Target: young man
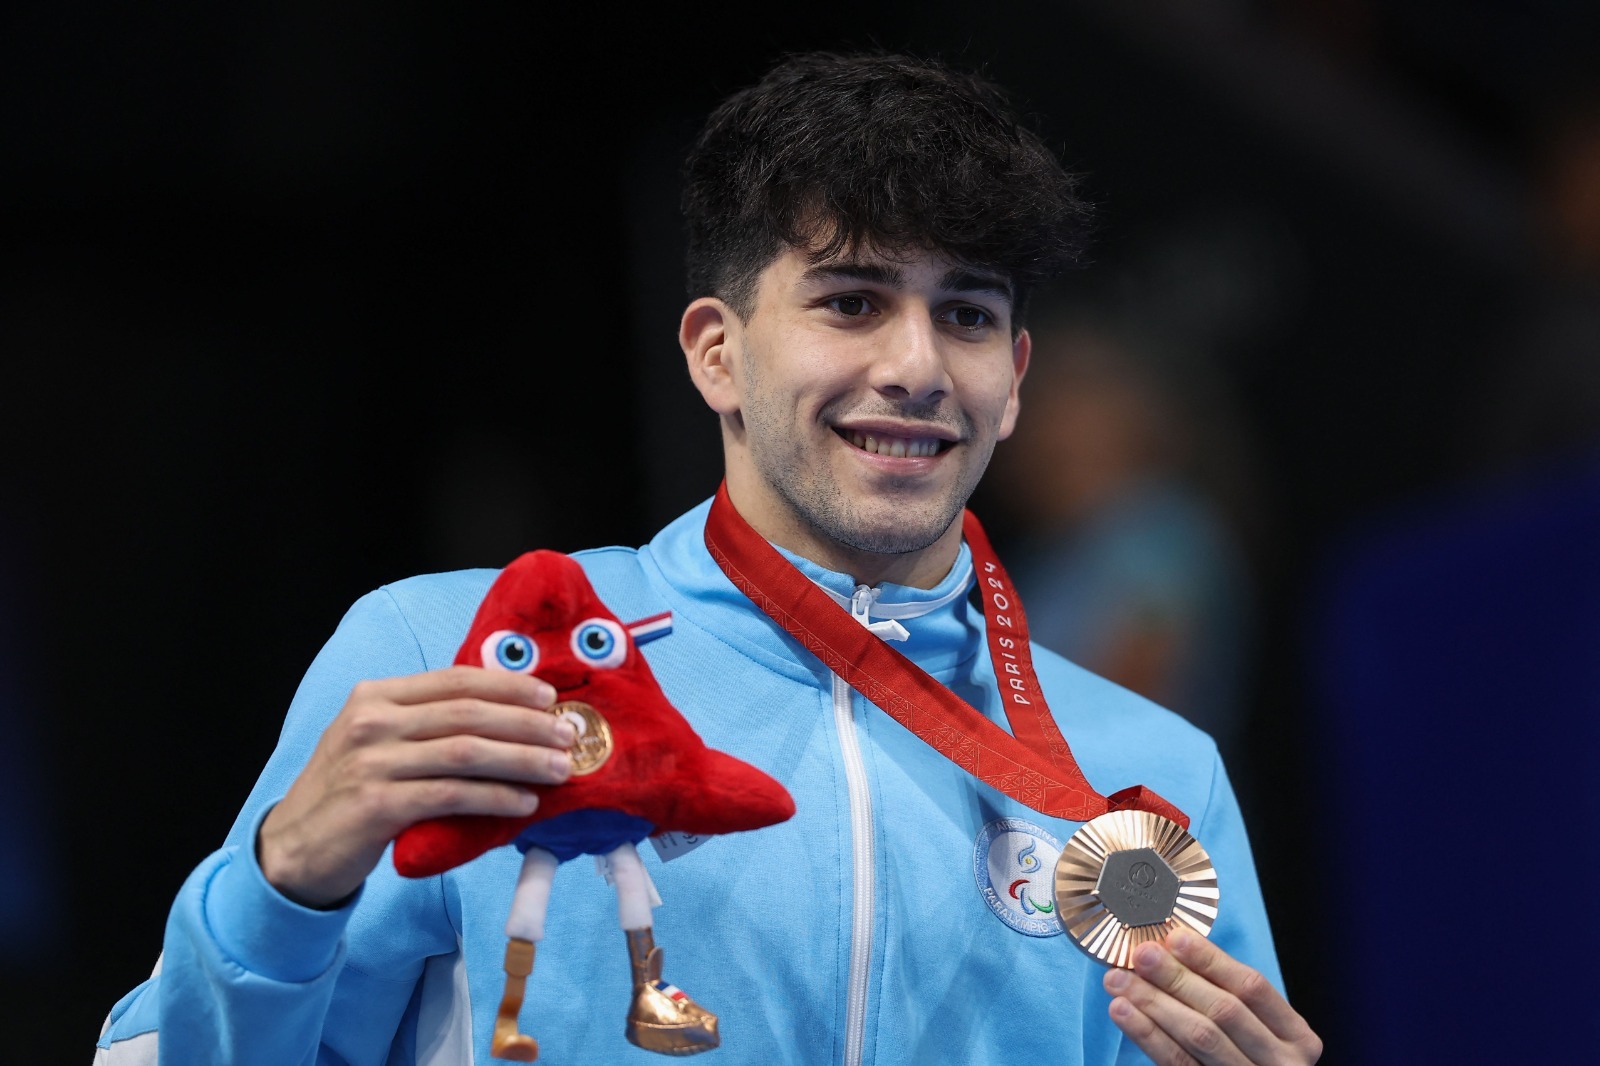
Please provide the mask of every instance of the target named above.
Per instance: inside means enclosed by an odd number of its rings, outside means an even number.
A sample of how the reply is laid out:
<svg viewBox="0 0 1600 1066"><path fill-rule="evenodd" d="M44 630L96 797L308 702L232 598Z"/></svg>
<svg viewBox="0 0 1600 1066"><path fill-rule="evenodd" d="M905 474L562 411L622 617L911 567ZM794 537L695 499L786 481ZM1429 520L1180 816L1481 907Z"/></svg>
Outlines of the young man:
<svg viewBox="0 0 1600 1066"><path fill-rule="evenodd" d="M1142 782L1186 813L1217 867L1223 906L1210 940L1183 934L1134 954L1133 969L1106 970L1060 936L1043 883L1074 822L1042 813L968 771L853 689L751 599L746 571L726 540L708 547L707 526L776 547L777 579L825 591L830 624L892 640L914 665L997 724L1008 720L979 611L967 601L975 570L960 516L997 442L1012 432L1031 344L1020 320L1028 289L1074 257L1086 214L1056 160L985 81L901 57L792 58L713 113L687 166L691 296L679 334L693 380L722 423L727 498L695 508L638 550L604 549L579 555L601 598L624 620L672 611L673 634L649 646L650 667L705 740L779 778L798 804L793 820L757 833L721 838L651 869L666 905L656 919L676 980L722 1017L723 1061L746 1063L1118 1062L1122 1061L1313 1062L1321 1045L1274 987L1281 984L1242 824L1213 744L1177 718L1038 649L1038 682L1088 779L1107 791ZM471 572L403 580L358 601L312 666L290 709L282 739L226 843L186 883L169 919L163 971L116 1007L97 1062L202 1062L487 1063L502 981L503 922L519 858L505 847L436 878L403 880L383 855L407 825L449 813L528 815L538 800L526 786L565 780L572 734L546 713L555 693L535 676L447 666L494 573ZM617 1024L631 976L605 945L617 939L611 897L578 862L562 865L528 995L547 1062L642 1060ZM934 738L960 759L963 737Z"/></svg>

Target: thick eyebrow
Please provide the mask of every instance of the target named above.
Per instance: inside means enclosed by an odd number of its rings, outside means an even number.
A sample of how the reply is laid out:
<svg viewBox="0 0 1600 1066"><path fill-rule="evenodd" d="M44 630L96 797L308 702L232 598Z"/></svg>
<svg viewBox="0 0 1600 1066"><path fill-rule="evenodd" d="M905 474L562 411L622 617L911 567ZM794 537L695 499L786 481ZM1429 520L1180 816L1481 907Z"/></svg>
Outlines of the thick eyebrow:
<svg viewBox="0 0 1600 1066"><path fill-rule="evenodd" d="M945 273L939 281L940 287L947 291L971 294L987 294L1004 300L1009 304L1013 298L1012 286L1008 280L998 275L976 272L967 268L957 267Z"/></svg>
<svg viewBox="0 0 1600 1066"><path fill-rule="evenodd" d="M800 280L803 284L848 281L866 282L897 289L904 286L904 272L890 265L874 262L835 261L811 267L802 274Z"/></svg>
<svg viewBox="0 0 1600 1066"><path fill-rule="evenodd" d="M814 266L803 272L800 281L807 284L846 281L866 282L896 289L904 287L904 272L895 266L878 262L836 261ZM939 287L949 292L972 294L986 294L1010 302L1013 298L1013 292L1009 281L1000 275L980 272L964 267L955 267L946 272L939 280Z"/></svg>

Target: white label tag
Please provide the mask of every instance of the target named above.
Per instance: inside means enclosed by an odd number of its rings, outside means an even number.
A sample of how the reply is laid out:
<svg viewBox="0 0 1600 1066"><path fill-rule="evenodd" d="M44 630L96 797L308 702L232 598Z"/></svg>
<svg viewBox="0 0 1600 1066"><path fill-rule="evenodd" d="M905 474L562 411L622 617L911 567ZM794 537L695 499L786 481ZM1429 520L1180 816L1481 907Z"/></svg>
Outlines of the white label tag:
<svg viewBox="0 0 1600 1066"><path fill-rule="evenodd" d="M695 849L708 840L709 836L672 831L650 836L649 840L662 862L669 862Z"/></svg>

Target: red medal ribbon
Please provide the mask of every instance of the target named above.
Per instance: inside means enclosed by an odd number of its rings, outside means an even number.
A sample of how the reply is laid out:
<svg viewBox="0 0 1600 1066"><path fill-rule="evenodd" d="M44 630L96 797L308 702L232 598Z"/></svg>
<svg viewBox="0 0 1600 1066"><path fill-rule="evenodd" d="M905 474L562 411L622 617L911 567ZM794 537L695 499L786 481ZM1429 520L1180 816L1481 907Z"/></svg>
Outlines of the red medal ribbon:
<svg viewBox="0 0 1600 1066"><path fill-rule="evenodd" d="M1045 701L1031 661L1026 618L1019 598L975 515L965 511L963 528L977 571L991 657L1012 731L1008 733L852 618L749 525L730 502L724 482L711 506L704 537L711 555L735 586L851 687L964 770L1016 800L1046 815L1083 822L1111 810L1134 809L1156 813L1188 828L1188 816L1144 786L1133 786L1106 797L1095 791L1084 776Z"/></svg>

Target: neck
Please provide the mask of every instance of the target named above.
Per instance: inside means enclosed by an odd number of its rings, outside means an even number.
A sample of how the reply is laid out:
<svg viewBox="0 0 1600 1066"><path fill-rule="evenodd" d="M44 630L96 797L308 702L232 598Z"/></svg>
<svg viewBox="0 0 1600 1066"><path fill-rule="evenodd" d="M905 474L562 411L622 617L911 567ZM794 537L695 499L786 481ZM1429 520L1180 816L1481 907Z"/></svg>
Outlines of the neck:
<svg viewBox="0 0 1600 1066"><path fill-rule="evenodd" d="M738 479L729 476L729 497L742 518L767 541L830 570L848 575L858 584L874 586L887 582L914 588L929 589L938 585L949 573L959 554L962 537L962 527L959 517L932 543L918 550L900 553L879 553L853 547L828 536L785 508L760 506L748 491L742 492Z"/></svg>

